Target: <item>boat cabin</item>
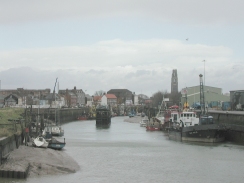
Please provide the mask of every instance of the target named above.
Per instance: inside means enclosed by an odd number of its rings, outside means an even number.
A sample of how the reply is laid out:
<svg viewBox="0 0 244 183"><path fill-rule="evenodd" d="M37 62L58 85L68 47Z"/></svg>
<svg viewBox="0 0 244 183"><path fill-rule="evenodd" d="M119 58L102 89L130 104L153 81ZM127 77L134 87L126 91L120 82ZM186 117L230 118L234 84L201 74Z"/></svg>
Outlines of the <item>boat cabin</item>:
<svg viewBox="0 0 244 183"><path fill-rule="evenodd" d="M190 126L194 126L199 124L199 119L196 114L196 112L190 111L186 111L180 112L176 111L172 111L171 114L170 121L174 123L178 123L185 127Z"/></svg>

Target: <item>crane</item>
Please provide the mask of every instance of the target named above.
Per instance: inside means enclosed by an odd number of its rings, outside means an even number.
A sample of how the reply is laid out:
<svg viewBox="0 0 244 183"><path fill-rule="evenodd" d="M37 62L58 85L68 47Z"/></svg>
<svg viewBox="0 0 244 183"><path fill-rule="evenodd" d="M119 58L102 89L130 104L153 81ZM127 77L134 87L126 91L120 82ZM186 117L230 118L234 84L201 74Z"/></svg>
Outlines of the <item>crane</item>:
<svg viewBox="0 0 244 183"><path fill-rule="evenodd" d="M203 77L202 79L203 75L201 74L199 75L200 83L200 98L201 112L202 115L206 115L205 104L204 92Z"/></svg>

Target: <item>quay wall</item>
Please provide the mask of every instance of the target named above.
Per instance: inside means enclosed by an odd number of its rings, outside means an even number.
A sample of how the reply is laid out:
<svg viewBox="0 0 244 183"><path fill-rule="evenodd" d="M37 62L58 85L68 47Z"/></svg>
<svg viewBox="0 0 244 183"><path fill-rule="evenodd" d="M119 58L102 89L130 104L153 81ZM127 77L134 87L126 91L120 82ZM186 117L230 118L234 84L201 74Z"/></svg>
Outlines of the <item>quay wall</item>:
<svg viewBox="0 0 244 183"><path fill-rule="evenodd" d="M62 124L72 121L78 120L76 119L81 115L85 113L87 114L89 113L89 109L85 107L82 108L66 108L56 109L52 108L44 109L43 108L39 109L35 108L31 109L31 111L28 111L28 114L31 114L33 118L32 121L34 121L35 120L37 115L39 114L39 115L43 116L44 119L48 119L54 121L55 121L55 117L56 115L56 120ZM30 110L29 108L28 110Z"/></svg>
<svg viewBox="0 0 244 183"><path fill-rule="evenodd" d="M4 137L0 138L0 163L1 165L3 161L7 158L9 153L15 149L19 147L19 145L21 145L23 141L23 139L22 135L18 135L17 134L13 135L9 137Z"/></svg>
<svg viewBox="0 0 244 183"><path fill-rule="evenodd" d="M226 129L225 139L228 141L244 144L244 113L240 112L226 111L228 112L220 111L213 111L209 112L217 123L225 125L227 130Z"/></svg>
<svg viewBox="0 0 244 183"><path fill-rule="evenodd" d="M9 137L4 137L0 138L0 177L9 178L18 178L23 179L27 178L28 173L29 169L29 163L24 167L21 169L13 167L13 169L4 168L2 164L6 161L11 151L12 151L18 148L23 142L23 137L20 133L19 135L15 134Z"/></svg>

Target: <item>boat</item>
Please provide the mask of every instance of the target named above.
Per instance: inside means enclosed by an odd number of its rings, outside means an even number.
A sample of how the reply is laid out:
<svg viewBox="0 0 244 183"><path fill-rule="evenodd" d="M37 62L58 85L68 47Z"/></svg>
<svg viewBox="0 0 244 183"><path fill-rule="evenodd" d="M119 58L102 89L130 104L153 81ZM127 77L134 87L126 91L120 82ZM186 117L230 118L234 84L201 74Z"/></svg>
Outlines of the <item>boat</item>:
<svg viewBox="0 0 244 183"><path fill-rule="evenodd" d="M89 118L85 116L80 116L76 119L79 120L87 120Z"/></svg>
<svg viewBox="0 0 244 183"><path fill-rule="evenodd" d="M96 126L110 126L111 122L111 111L109 106L107 105L99 105L98 107L97 105L96 112Z"/></svg>
<svg viewBox="0 0 244 183"><path fill-rule="evenodd" d="M159 123L160 125L160 129L162 130L166 129L168 125L168 121L166 121L166 117L165 119L167 109L166 107L166 103L164 98L164 96L161 104L159 108L159 110L155 117L153 119L154 121Z"/></svg>
<svg viewBox="0 0 244 183"><path fill-rule="evenodd" d="M150 126L146 126L146 130L149 131L160 131L160 127L157 127L152 125Z"/></svg>
<svg viewBox="0 0 244 183"><path fill-rule="evenodd" d="M65 138L64 137L64 142L61 142L54 138L51 138L48 143L48 148L55 149L56 150L60 150L64 148L66 144L65 142Z"/></svg>
<svg viewBox="0 0 244 183"><path fill-rule="evenodd" d="M200 97L201 111L199 116L198 118L196 112L192 111L189 111L186 107L185 111L181 112L172 112L171 115L170 121L171 121L173 125L169 128L169 139L180 139L181 141L196 142L210 142L208 143L220 142L224 141L225 137L225 134L226 130L224 125L219 124L215 124L213 117L209 115L206 111L205 106L202 76L200 73Z"/></svg>
<svg viewBox="0 0 244 183"><path fill-rule="evenodd" d="M143 118L140 122L140 126L142 127L146 127L149 122L150 121L146 118Z"/></svg>
<svg viewBox="0 0 244 183"><path fill-rule="evenodd" d="M44 137L39 136L37 137L32 139L32 144L34 147L38 147L47 148L49 144L45 139Z"/></svg>
<svg viewBox="0 0 244 183"><path fill-rule="evenodd" d="M54 139L52 133L52 129L53 127L52 126L49 126L45 127L42 133L42 137L48 142L48 148L51 148L56 150L60 150L66 145L65 141L65 137L64 139L64 142L62 142L58 141L55 137Z"/></svg>
<svg viewBox="0 0 244 183"><path fill-rule="evenodd" d="M53 126L51 126L51 134L54 136L63 136L64 135L64 131L61 126L55 125Z"/></svg>

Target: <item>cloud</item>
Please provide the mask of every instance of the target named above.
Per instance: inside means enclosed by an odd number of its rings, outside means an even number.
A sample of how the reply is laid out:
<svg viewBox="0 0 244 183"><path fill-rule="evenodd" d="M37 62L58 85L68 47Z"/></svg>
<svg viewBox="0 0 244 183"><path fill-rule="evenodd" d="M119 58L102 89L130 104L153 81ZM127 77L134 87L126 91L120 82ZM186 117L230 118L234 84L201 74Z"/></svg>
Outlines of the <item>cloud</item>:
<svg viewBox="0 0 244 183"><path fill-rule="evenodd" d="M2 70L13 67L20 67L27 66L44 70L49 70L66 69L66 68L84 71L90 70L91 68L97 70L106 70L110 71L115 67L126 67L127 70L133 70L134 67L138 68L151 69L161 67L172 67L176 65L182 68L186 66L186 63L191 65L191 67L195 67L199 66L199 61L205 60L211 60L211 64L214 65L228 61L232 54L232 50L223 46L211 46L196 44L184 44L180 41L174 40L149 39L151 40L128 41L118 40L113 40L98 42L96 44L85 46L56 47L52 48L30 49L25 49L13 51L0 51L0 61L2 62L0 70Z"/></svg>
<svg viewBox="0 0 244 183"><path fill-rule="evenodd" d="M197 0L187 0L183 1L175 0L129 0L86 0L82 1L76 0L72 0L68 1L64 0L44 0L40 1L24 0L20 1L16 0L10 1L0 1L0 23L3 24L27 22L40 21L49 21L67 19L74 19L72 18L81 19L107 18L118 17L136 17L154 19L160 20L165 22L169 22L206 25L207 24L224 24L243 23L244 19L244 13L242 9L244 2L240 0L230 1L232 0L214 0L216 1L208 0L203 1Z"/></svg>
<svg viewBox="0 0 244 183"><path fill-rule="evenodd" d="M0 51L0 57L1 65L0 72L0 76L4 88L17 88L23 86L27 88L52 88L57 76L60 82L60 88L63 89L76 87L86 90L92 94L96 91L101 90L106 91L116 88L125 88L137 93L143 92L148 95L158 91L168 90L170 92L171 75L173 69L177 69L179 77L179 89L188 86L199 85L199 80L198 75L203 72L203 64L202 60L206 60L206 84L210 86L214 86L222 88L227 91L237 87L235 78L240 78L240 74L235 73L237 71L232 69L235 65L238 69L242 67L242 64L237 65L233 62L232 51L230 48L222 46L210 46L198 44L190 44L175 40L150 39L148 40L126 41L120 40L111 40L98 42L92 45L77 47L79 46L32 49L27 49L11 51Z"/></svg>

